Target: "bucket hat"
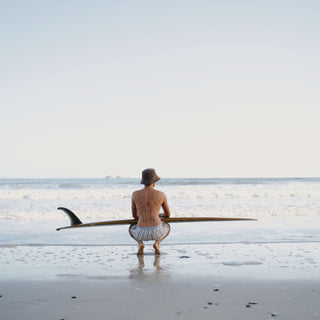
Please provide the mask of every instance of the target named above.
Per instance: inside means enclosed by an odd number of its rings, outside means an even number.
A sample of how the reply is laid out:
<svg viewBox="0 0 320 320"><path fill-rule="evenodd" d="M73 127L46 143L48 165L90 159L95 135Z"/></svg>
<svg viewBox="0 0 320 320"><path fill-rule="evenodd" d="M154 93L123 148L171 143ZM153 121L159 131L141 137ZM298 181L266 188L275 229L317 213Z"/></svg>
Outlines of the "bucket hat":
<svg viewBox="0 0 320 320"><path fill-rule="evenodd" d="M155 169L151 168L149 168L142 171L142 179L140 183L145 185L149 185L156 182L160 180L160 178L156 173Z"/></svg>

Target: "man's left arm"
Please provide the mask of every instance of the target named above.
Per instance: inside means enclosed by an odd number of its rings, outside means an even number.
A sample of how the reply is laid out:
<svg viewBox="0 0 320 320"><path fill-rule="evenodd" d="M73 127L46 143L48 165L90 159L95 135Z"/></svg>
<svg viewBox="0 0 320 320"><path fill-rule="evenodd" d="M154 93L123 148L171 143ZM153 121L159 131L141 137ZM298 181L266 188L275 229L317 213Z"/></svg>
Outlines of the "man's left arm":
<svg viewBox="0 0 320 320"><path fill-rule="evenodd" d="M139 218L138 214L137 209L134 198L134 194L132 197L132 214L133 218L137 219Z"/></svg>

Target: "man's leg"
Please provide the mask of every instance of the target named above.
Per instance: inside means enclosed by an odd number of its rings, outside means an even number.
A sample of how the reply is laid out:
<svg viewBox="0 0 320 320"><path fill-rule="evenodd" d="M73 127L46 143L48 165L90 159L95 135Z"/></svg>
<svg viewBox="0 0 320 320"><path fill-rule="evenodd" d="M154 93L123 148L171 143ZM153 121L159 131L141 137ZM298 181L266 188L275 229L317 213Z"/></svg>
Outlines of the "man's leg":
<svg viewBox="0 0 320 320"><path fill-rule="evenodd" d="M155 250L155 254L157 255L161 255L160 248L160 244L161 240L156 240L153 246L153 247Z"/></svg>
<svg viewBox="0 0 320 320"><path fill-rule="evenodd" d="M160 242L164 240L167 236L167 235L162 238L158 240L156 240L153 246L153 247L155 250L155 254L157 255L161 255L160 248Z"/></svg>
<svg viewBox="0 0 320 320"><path fill-rule="evenodd" d="M138 239L134 236L132 232L132 228L136 228L137 225L136 224L132 224L129 228L129 233L130 235L134 240L138 242L139 249L138 250L137 255L143 255L144 253L144 245L143 241Z"/></svg>
<svg viewBox="0 0 320 320"><path fill-rule="evenodd" d="M153 247L155 250L155 254L157 255L161 255L160 248L160 243L169 235L170 229L170 225L166 223L165 226L166 224L167 229L165 235L160 239L156 240L153 246Z"/></svg>

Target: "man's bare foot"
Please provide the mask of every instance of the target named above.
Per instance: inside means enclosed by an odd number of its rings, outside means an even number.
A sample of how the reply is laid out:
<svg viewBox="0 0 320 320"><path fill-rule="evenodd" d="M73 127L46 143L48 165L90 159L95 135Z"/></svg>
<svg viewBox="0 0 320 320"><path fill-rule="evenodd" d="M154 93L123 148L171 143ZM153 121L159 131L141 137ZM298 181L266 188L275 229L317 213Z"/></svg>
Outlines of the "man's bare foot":
<svg viewBox="0 0 320 320"><path fill-rule="evenodd" d="M155 254L157 255L161 255L159 244L159 243L160 242L156 241L153 246L153 247L155 250Z"/></svg>
<svg viewBox="0 0 320 320"><path fill-rule="evenodd" d="M144 242L139 242L139 248L137 254L138 255L143 255L144 253L144 247L145 247L143 243Z"/></svg>

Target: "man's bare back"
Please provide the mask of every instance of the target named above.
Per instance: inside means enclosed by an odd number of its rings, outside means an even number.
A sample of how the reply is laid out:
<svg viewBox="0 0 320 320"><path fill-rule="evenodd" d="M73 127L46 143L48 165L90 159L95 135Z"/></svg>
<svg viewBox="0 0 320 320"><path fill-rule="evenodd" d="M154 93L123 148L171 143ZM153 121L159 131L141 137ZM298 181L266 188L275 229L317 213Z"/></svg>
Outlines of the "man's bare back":
<svg viewBox="0 0 320 320"><path fill-rule="evenodd" d="M134 218L138 218L138 225L142 227L152 227L161 224L161 221L159 215L160 210L162 206L164 213L160 216L169 217L170 213L165 194L162 192L154 189L154 184L152 184L144 187L145 188L141 190L135 191L132 196L132 214Z"/></svg>

